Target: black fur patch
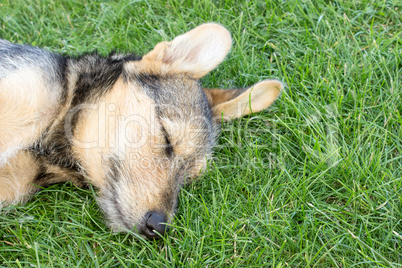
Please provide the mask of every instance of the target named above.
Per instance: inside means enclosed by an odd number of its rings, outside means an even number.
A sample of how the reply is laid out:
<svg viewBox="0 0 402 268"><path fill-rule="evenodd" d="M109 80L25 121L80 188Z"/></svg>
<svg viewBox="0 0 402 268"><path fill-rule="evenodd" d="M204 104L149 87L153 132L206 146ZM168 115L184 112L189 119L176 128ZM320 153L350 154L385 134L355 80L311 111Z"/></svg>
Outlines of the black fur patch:
<svg viewBox="0 0 402 268"><path fill-rule="evenodd" d="M78 73L78 77L74 91L74 96L72 102L72 107L90 100L90 101L94 101L108 91L113 85L121 74L122 72L124 60L120 59L115 59L111 57L104 58L95 53L94 54L86 55L76 59L70 59L69 68Z"/></svg>
<svg viewBox="0 0 402 268"><path fill-rule="evenodd" d="M67 58L60 55L54 55L57 65L56 74L60 84L62 85L62 90L60 98L60 102L61 106L64 106L67 100L67 96L68 90L66 75L67 65Z"/></svg>
<svg viewBox="0 0 402 268"><path fill-rule="evenodd" d="M142 57L131 54L127 55L120 55L112 53L107 57L103 57L95 52L94 53L82 56L78 58L68 58L68 71L79 74L74 89L73 98L71 102L71 108L73 109L78 105L88 102L92 103L97 101L100 97L108 92L116 82L118 78L122 75L124 62L141 60ZM74 113L72 120L72 133L74 133L75 126L80 115L80 110Z"/></svg>
<svg viewBox="0 0 402 268"><path fill-rule="evenodd" d="M63 130L60 128L54 132L50 134L50 137L46 137L46 139L42 139L35 143L30 149L30 150L35 156L40 158L48 164L53 165L72 170L72 171L81 172L81 169L79 165L77 160L73 157L72 152L71 142L69 141L67 136Z"/></svg>

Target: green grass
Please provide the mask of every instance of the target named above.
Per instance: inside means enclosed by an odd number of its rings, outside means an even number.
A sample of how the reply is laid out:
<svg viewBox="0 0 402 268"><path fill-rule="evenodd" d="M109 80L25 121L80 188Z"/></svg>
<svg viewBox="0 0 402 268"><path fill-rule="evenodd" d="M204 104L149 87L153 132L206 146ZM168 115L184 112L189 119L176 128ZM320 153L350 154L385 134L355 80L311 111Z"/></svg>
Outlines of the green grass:
<svg viewBox="0 0 402 268"><path fill-rule="evenodd" d="M0 37L14 42L32 44L62 53L77 54L97 49L103 55L115 49L126 52L146 53L158 42L172 38L204 22L219 22L229 29L233 38L233 47L225 62L202 80L207 87L243 87L268 78L279 78L287 84L286 90L269 110L225 124L218 146L206 172L197 183L185 187L181 193L178 213L168 237L161 241L146 241L131 234L112 234L106 227L91 190L78 189L69 184L53 186L43 191L27 203L0 215L0 262L5 267L75 267L132 267L137 265L153 267L219 267L223 266L262 267L402 267L402 58L402 4L399 0L369 1L298 1L248 1L174 0L99 2L84 0L0 0Z"/></svg>

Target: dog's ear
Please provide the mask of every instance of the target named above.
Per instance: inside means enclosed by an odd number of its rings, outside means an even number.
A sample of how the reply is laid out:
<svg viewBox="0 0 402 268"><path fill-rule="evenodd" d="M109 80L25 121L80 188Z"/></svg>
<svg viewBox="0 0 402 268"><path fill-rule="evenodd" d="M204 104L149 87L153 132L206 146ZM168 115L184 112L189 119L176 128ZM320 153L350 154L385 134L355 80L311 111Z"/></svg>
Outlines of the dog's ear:
<svg viewBox="0 0 402 268"><path fill-rule="evenodd" d="M166 74L185 73L194 78L201 78L221 63L231 48L231 38L230 34L223 26L212 23L203 24L184 34L176 37L172 42L162 42L156 45L154 49L143 57L142 63L146 66L148 71L159 71Z"/></svg>
<svg viewBox="0 0 402 268"><path fill-rule="evenodd" d="M218 119L222 119L226 121L255 112L261 111L269 107L279 95L284 85L280 81L274 80L267 80L258 83L251 87L243 89L234 89L230 90L218 89L203 89L211 105L214 116Z"/></svg>

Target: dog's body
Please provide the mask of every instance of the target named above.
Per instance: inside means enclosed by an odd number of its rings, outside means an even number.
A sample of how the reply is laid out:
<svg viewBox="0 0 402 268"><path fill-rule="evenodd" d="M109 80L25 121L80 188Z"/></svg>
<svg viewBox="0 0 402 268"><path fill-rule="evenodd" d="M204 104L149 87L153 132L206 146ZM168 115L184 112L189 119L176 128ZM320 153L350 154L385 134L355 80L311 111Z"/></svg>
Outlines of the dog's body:
<svg viewBox="0 0 402 268"><path fill-rule="evenodd" d="M267 108L277 97L282 87L279 81L272 80L262 82L250 88L234 90L202 89L199 79L218 65L225 57L231 47L231 37L225 28L215 24L204 24L170 42L162 42L143 57L115 54L104 57L94 54L74 58L57 55L34 47L17 45L0 39L0 201L2 205L21 202L44 186L70 180L80 187L90 183L99 189L99 203L108 218L110 226L117 230L136 229L149 238L165 231L165 223L170 221L174 214L179 190L185 179L199 174L212 150L222 117L233 118Z"/></svg>

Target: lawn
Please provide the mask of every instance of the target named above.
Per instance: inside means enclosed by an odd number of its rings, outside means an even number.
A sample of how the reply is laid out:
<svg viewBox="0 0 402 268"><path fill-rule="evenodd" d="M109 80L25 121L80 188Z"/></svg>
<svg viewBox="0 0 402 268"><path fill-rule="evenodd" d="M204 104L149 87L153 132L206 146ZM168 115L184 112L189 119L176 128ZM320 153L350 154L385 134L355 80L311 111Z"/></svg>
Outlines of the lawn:
<svg viewBox="0 0 402 268"><path fill-rule="evenodd" d="M170 39L205 22L219 22L232 33L233 47L225 62L203 79L204 86L225 88L244 87L268 78L278 78L288 85L279 99L266 111L224 124L214 156L198 182L185 186L181 192L178 212L168 236L161 241L147 241L133 234L114 234L108 230L95 200L96 189L80 189L70 184L51 186L32 198L27 204L4 209L0 215L0 265L6 267L133 267L137 266L168 267L402 267L402 4L400 0L368 1L339 0L331 1L277 1L147 0L98 1L80 0L0 0L0 37L17 43L31 44L61 53L75 55L96 50L105 55L114 50L144 54L158 42Z"/></svg>

